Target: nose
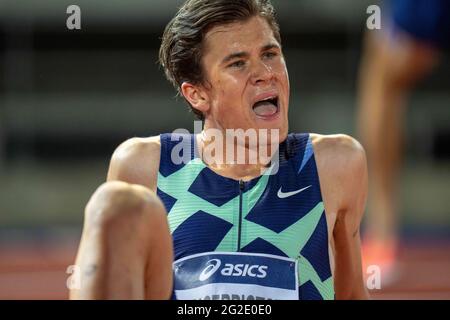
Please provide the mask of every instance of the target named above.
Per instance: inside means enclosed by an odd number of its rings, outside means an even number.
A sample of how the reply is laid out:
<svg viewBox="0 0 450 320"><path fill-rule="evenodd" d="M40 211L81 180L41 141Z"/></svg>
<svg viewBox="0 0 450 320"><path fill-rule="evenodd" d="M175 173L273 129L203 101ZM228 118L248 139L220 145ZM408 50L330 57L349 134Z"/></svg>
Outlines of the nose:
<svg viewBox="0 0 450 320"><path fill-rule="evenodd" d="M266 83L272 79L274 75L272 68L268 65L262 61L259 61L254 64L252 72L252 83L256 85Z"/></svg>

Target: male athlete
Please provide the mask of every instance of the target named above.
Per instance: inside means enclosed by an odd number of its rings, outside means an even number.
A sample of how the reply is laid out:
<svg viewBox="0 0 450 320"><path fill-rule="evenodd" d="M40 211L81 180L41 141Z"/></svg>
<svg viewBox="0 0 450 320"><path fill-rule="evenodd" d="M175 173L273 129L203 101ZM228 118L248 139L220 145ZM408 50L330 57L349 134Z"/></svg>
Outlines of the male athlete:
<svg viewBox="0 0 450 320"><path fill-rule="evenodd" d="M362 276L359 227L366 200L367 180L365 153L359 143L347 135L288 134L289 80L281 45L279 29L269 0L187 0L165 30L160 51L160 61L169 79L204 123L202 134L167 134L146 138L133 138L123 143L113 154L106 182L94 194L86 207L84 229L76 263L81 269L81 290L72 290L71 298L94 299L272 299L365 299L367 295ZM204 160L213 142L229 151L244 146L249 154L261 147L262 140L270 150L270 161L240 162L235 158L228 162ZM212 141L211 132L226 134L227 129L255 130L259 133L269 131L267 139L258 138L257 148L249 143L234 144L225 140ZM174 155L179 154L180 143L187 142L189 152L183 151L184 162L174 161Z"/></svg>

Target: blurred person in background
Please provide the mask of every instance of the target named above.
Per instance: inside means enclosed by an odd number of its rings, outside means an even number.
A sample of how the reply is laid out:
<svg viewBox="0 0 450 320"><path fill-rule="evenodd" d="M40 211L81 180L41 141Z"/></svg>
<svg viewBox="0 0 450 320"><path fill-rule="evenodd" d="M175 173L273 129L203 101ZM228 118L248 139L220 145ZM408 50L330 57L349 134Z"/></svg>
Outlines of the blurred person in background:
<svg viewBox="0 0 450 320"><path fill-rule="evenodd" d="M442 49L448 47L450 40L450 0L393 0L388 2L382 13L383 18L387 17L380 31L372 32L367 36L359 76L359 111L357 122L359 137L367 152L370 178L368 216L362 244L364 271L371 265L378 265L381 269L384 281L392 281L395 274L399 240L398 229L398 194L397 185L403 151L403 127L408 98L415 86L428 75L437 64Z"/></svg>

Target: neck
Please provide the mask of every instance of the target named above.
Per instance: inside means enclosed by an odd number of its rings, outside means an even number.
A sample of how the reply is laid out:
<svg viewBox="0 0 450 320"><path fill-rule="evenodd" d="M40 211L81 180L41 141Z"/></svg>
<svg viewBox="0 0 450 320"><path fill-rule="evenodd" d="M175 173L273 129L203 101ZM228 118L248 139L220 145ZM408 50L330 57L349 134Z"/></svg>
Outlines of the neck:
<svg viewBox="0 0 450 320"><path fill-rule="evenodd" d="M199 155L204 163L212 170L220 175L238 180L249 180L259 176L270 166L270 160L274 154L278 149L278 140L275 146L270 144L270 141L264 144L260 144L259 138L256 143L245 143L248 141L240 141L233 136L227 135L226 130L221 130L216 128L209 130L205 128L200 134L196 135L196 139Z"/></svg>

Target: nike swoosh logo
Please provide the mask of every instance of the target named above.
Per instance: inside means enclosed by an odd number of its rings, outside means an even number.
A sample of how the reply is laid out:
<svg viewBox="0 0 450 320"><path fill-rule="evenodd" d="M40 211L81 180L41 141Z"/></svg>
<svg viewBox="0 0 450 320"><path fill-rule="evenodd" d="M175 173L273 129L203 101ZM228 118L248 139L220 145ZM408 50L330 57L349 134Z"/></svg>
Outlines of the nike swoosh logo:
<svg viewBox="0 0 450 320"><path fill-rule="evenodd" d="M311 187L313 185L310 185L301 189L289 192L283 192L281 191L282 187L278 190L277 196L282 199L285 198L295 195Z"/></svg>

